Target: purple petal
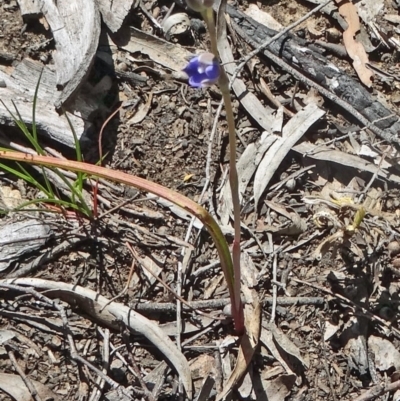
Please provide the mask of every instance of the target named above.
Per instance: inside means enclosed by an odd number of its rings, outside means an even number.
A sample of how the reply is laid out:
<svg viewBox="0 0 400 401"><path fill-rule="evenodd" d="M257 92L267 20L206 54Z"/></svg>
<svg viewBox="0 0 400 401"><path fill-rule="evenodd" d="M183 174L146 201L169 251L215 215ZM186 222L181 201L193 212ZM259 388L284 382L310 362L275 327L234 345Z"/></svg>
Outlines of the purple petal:
<svg viewBox="0 0 400 401"><path fill-rule="evenodd" d="M211 80L217 80L220 74L220 69L218 65L211 65L213 66L208 66L205 71L205 73L208 79Z"/></svg>
<svg viewBox="0 0 400 401"><path fill-rule="evenodd" d="M204 76L203 76L199 74L195 74L191 76L190 76L189 80L189 84L190 86L198 88L203 86L202 85L204 80Z"/></svg>
<svg viewBox="0 0 400 401"><path fill-rule="evenodd" d="M220 74L220 66L218 61L212 53L203 53L199 55L192 58L187 65L183 70L187 74L189 78L189 85L196 88L201 87L209 86L216 82Z"/></svg>
<svg viewBox="0 0 400 401"><path fill-rule="evenodd" d="M185 72L190 76L190 75L195 74L197 73L199 64L198 57L194 57L189 61L188 65L182 70Z"/></svg>

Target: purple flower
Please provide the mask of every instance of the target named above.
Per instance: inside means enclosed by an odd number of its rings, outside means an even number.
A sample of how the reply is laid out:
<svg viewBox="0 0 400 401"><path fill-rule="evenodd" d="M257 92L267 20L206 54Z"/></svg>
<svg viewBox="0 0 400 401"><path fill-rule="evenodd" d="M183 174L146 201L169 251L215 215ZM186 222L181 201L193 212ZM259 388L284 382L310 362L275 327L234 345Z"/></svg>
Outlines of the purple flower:
<svg viewBox="0 0 400 401"><path fill-rule="evenodd" d="M220 73L220 65L218 61L212 53L203 53L199 55L194 57L190 60L188 64L183 70L189 77L189 85L196 88L210 86L218 81Z"/></svg>

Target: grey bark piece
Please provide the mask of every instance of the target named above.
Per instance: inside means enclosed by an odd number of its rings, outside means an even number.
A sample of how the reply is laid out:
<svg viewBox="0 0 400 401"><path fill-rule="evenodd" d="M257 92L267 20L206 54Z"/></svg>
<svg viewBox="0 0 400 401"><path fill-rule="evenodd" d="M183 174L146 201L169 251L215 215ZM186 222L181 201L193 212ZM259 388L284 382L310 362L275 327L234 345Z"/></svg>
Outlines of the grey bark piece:
<svg viewBox="0 0 400 401"><path fill-rule="evenodd" d="M15 67L10 76L0 70L0 81L4 81L4 85L0 87L0 124L9 125L15 125L14 121L7 108L15 114L14 103L25 124L29 127L32 123L32 110L35 90L42 70L43 68L36 104L36 124L39 132L60 143L73 148L74 146L74 138L68 122L66 118L58 113L53 105L58 97L56 86L56 73L48 68L44 68L40 63L25 59ZM83 139L92 126L88 121L89 115L98 108L94 100L83 94L79 94L74 101L69 104L65 111L70 111L69 118L78 139Z"/></svg>
<svg viewBox="0 0 400 401"><path fill-rule="evenodd" d="M111 32L117 32L121 27L125 18L132 8L136 8L139 4L139 0L96 0L97 5L102 15L103 20Z"/></svg>
<svg viewBox="0 0 400 401"><path fill-rule="evenodd" d="M367 89L362 86L357 80L351 77L331 63L322 55L310 49L306 41L301 39L291 33L283 36L269 46L268 50L319 84L350 104L371 122L393 114L393 112L385 107L372 96ZM259 45L278 33L258 23L251 18L227 5L227 12L232 19L240 28L243 39L253 45ZM396 138L400 129L400 123L398 115L375 123L380 129L388 131L391 136Z"/></svg>
<svg viewBox="0 0 400 401"><path fill-rule="evenodd" d="M12 262L16 261L24 255L35 251L42 247L50 238L52 235L51 227L39 219L30 218L17 221L12 221L8 220L1 223L0 228L0 271L6 270Z"/></svg>
<svg viewBox="0 0 400 401"><path fill-rule="evenodd" d="M60 108L73 96L85 79L91 67L97 49L100 32L100 13L94 0L77 1L65 0L37 0L33 9L26 3L32 3L32 0L18 0L21 11L28 13L30 17L34 11L40 11L46 19L52 31L56 46L57 51L53 54L56 70L56 83L57 87L53 90L61 89L54 103L56 108Z"/></svg>

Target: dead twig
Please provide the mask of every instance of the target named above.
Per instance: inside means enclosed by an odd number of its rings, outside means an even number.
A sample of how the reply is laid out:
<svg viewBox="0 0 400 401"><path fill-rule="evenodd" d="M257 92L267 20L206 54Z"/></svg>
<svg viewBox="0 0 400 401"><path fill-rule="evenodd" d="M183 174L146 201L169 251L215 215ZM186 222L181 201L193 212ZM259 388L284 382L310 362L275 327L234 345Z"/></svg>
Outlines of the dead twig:
<svg viewBox="0 0 400 401"><path fill-rule="evenodd" d="M110 333L109 329L105 329L103 339L103 373L106 374L108 373L110 358ZM91 395L88 401L98 401L100 398L104 390L105 382L101 377L98 377L96 381L96 386L95 386Z"/></svg>
<svg viewBox="0 0 400 401"><path fill-rule="evenodd" d="M273 283L275 283L277 279L277 255L275 252L273 262L273 274L272 283L273 281L272 288L273 293L272 302L272 309L270 319L270 323L274 323L276 314L277 296L277 285Z"/></svg>
<svg viewBox="0 0 400 401"><path fill-rule="evenodd" d="M141 313L159 313L176 312L176 303L154 303L156 302L136 303L134 302L130 304L131 308ZM323 297L278 297L276 301L278 306L311 305L321 306L326 303L326 299ZM198 301L187 302L184 305L186 310L196 309L197 312L200 309L223 309L226 305L230 304L230 298L223 298L221 299L214 299ZM273 297L264 297L262 301L264 307L273 305Z"/></svg>
<svg viewBox="0 0 400 401"><path fill-rule="evenodd" d="M142 389L147 397L149 401L156 401L154 396L153 395L149 390L146 385L146 384L143 379L139 368L135 360L132 349L131 350L129 335L126 334L128 333L124 333L123 337L128 353L128 357L130 361L132 367L139 382Z"/></svg>
<svg viewBox="0 0 400 401"><path fill-rule="evenodd" d="M386 393L395 391L400 389L400 380L394 382L387 385L383 384L380 384L373 387L365 392L354 400L355 401L367 401L372 400Z"/></svg>
<svg viewBox="0 0 400 401"><path fill-rule="evenodd" d="M35 401L42 401L42 399L39 395L35 387L32 382L27 376L19 365L14 353L11 349L11 348L8 344L4 344L11 362L13 366L16 371L20 376L25 385L28 389Z"/></svg>

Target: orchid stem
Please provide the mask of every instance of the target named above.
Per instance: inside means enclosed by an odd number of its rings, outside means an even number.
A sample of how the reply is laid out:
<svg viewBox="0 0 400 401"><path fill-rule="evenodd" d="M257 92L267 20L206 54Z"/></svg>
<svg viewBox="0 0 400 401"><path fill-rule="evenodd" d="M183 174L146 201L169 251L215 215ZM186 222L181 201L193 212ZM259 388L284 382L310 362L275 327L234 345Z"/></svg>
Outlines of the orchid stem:
<svg viewBox="0 0 400 401"><path fill-rule="evenodd" d="M208 30L210 38L211 44L211 50L217 59L219 59L219 54L217 46L217 35L214 17L214 12L212 8L207 8L206 10L201 13L204 20L205 20Z"/></svg>
<svg viewBox="0 0 400 401"><path fill-rule="evenodd" d="M232 250L232 256L234 272L234 291L235 301L233 315L236 330L241 334L244 330L244 321L243 308L240 295L241 291L241 270L240 266L241 242L240 209L239 187L236 163L236 135L234 115L232 105L229 86L229 80L223 67L221 65L221 73L218 83L223 96L225 107L228 126L229 138L230 160L229 164L230 168L229 179L232 197L234 224L234 238ZM202 14L207 26L209 32L211 44L211 49L216 58L219 59L219 54L217 46L217 35L213 10L208 7Z"/></svg>

